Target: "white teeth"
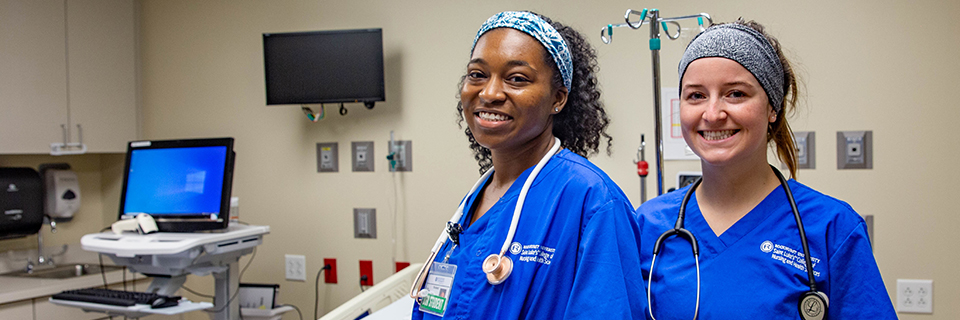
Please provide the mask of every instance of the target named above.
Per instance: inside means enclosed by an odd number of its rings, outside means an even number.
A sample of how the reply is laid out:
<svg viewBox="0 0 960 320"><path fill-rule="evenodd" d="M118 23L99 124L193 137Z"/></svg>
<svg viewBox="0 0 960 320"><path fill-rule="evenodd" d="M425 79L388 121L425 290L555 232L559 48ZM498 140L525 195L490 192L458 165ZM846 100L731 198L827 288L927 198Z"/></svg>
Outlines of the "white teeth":
<svg viewBox="0 0 960 320"><path fill-rule="evenodd" d="M510 119L510 118L504 115L486 112L479 112L478 115L481 119L488 121L505 121Z"/></svg>
<svg viewBox="0 0 960 320"><path fill-rule="evenodd" d="M707 140L720 140L725 139L733 135L737 130L722 130L720 131L702 131L702 136Z"/></svg>

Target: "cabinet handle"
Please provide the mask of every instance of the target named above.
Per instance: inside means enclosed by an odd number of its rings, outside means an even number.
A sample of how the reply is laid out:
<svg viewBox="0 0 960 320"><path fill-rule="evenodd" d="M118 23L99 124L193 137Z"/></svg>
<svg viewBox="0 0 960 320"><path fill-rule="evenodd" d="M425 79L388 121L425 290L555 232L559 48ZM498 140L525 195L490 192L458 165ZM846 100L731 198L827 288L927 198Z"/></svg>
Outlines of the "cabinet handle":
<svg viewBox="0 0 960 320"><path fill-rule="evenodd" d="M75 143L69 143L67 137L67 129L65 124L60 124L63 131L64 143L51 143L51 150L50 154L54 156L67 155L74 155L85 154L87 151L87 146L83 142L82 128L80 124L77 124L79 142ZM63 150L65 149L72 149L70 150Z"/></svg>

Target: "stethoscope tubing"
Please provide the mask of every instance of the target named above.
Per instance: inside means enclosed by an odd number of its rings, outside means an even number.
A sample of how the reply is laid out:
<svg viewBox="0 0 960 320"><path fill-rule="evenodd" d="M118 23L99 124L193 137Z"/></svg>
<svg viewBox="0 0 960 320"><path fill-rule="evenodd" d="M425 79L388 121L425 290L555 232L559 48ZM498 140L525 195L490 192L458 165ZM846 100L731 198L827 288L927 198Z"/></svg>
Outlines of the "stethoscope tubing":
<svg viewBox="0 0 960 320"><path fill-rule="evenodd" d="M683 226L684 222L687 203L696 189L702 181L702 176L694 183L684 196L679 211L677 220L673 229L668 230L659 236L654 247L650 270L648 276L650 282L647 286L648 309L651 319L656 320L653 314L653 304L651 298L651 288L653 280L654 264L664 241L671 236L676 236L687 239L691 244L695 259L697 275L697 294L694 320L698 316L700 296L700 274L698 248L697 240L693 234ZM796 221L799 231L804 257L806 270L808 275L808 285L811 292L817 292L810 251L802 221L797 205L787 181L776 167L769 165L777 177L785 193Z"/></svg>
<svg viewBox="0 0 960 320"><path fill-rule="evenodd" d="M539 161L525 181L518 198L518 201L513 214L510 227L507 235L499 253L499 257L503 257L507 251L514 238L522 209L527 194L533 182L547 162L558 152L561 146L561 142L558 138L554 137L553 144L550 149ZM445 228L441 233L431 251L431 253L427 261L423 266L415 279L410 292L410 297L416 300L418 299L419 290L423 285L426 273L428 272L440 249L449 237L448 230ZM473 186L465 197L461 201L458 208L449 221L451 223L458 223L464 214L465 205L467 200L494 171L493 167L483 174ZM499 267L500 263L499 258L497 263L494 267Z"/></svg>

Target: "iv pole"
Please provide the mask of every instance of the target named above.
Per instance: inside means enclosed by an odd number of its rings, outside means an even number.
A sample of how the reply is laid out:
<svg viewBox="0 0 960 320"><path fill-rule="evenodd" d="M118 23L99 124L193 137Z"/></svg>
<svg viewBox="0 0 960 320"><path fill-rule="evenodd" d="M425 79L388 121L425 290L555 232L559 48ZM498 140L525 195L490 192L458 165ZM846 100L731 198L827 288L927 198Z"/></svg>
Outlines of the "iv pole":
<svg viewBox="0 0 960 320"><path fill-rule="evenodd" d="M712 26L713 22L708 13L670 18L661 18L658 9L644 9L639 13L640 19L636 24L630 21L630 15L638 15L637 11L628 8L624 17L626 23L618 24L609 24L601 30L601 40L606 44L611 43L613 38L613 28L628 27L632 29L639 29L649 19L650 31L649 47L651 52L653 75L653 87L655 134L655 151L657 171L657 185L658 195L663 195L663 144L662 129L660 65L660 30L661 26L670 40L675 40L679 38L681 29L677 21L696 18L700 27L701 33L704 29L702 21L705 17ZM668 22L676 26L677 30L676 35L671 35L666 28Z"/></svg>

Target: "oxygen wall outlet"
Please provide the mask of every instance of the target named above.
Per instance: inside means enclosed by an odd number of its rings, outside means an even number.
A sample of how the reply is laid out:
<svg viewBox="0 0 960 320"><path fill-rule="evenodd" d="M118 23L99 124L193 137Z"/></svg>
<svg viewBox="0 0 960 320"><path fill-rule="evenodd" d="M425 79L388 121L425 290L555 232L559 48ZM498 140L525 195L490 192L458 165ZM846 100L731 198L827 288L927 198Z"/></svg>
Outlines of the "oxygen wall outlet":
<svg viewBox="0 0 960 320"><path fill-rule="evenodd" d="M285 257L286 280L302 281L306 281L306 265L305 256L301 255L291 255L287 254Z"/></svg>
<svg viewBox="0 0 960 320"><path fill-rule="evenodd" d="M897 279L897 310L901 313L918 313L933 314L932 280Z"/></svg>
<svg viewBox="0 0 960 320"><path fill-rule="evenodd" d="M365 141L363 142L351 142L352 155L351 160L354 173L355 172L374 172L374 141Z"/></svg>
<svg viewBox="0 0 960 320"><path fill-rule="evenodd" d="M317 167L318 172L338 172L338 145L335 141L331 143L317 143Z"/></svg>
<svg viewBox="0 0 960 320"><path fill-rule="evenodd" d="M412 171L412 140L404 140L402 141L395 141L391 144L387 143L389 148L388 153L392 159L388 159L394 161L394 165L392 166L390 171L394 172L397 171Z"/></svg>
<svg viewBox="0 0 960 320"><path fill-rule="evenodd" d="M797 161L798 159L797 167L800 169L815 169L816 165L815 156L815 132L794 132L794 140L797 151Z"/></svg>
<svg viewBox="0 0 960 320"><path fill-rule="evenodd" d="M872 131L837 131L837 153L838 157L837 162L838 169L872 169L873 160L872 157L873 146L872 139Z"/></svg>

